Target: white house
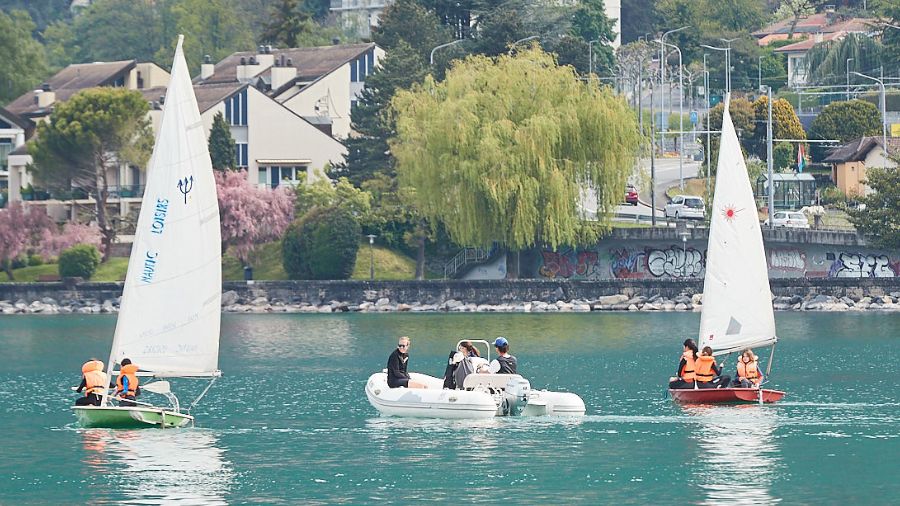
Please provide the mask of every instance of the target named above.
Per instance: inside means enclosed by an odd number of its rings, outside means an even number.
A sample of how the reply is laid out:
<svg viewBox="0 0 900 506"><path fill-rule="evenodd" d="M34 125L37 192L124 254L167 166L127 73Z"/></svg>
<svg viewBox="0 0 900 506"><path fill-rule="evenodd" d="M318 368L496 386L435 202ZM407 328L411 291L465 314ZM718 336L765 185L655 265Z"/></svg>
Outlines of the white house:
<svg viewBox="0 0 900 506"><path fill-rule="evenodd" d="M202 64L200 77L195 80L195 84L203 86L226 83L247 83L337 139L343 139L351 135L350 112L365 84L365 78L371 74L384 56L384 51L373 43L280 49L262 45L254 52L240 52L232 54L215 64L209 63Z"/></svg>
<svg viewBox="0 0 900 506"><path fill-rule="evenodd" d="M11 154L18 148L24 145L26 137L35 127L31 121L24 119L0 106L0 191L4 190L8 190L9 182L9 172L8 160ZM8 198L0 195L0 207L3 206Z"/></svg>

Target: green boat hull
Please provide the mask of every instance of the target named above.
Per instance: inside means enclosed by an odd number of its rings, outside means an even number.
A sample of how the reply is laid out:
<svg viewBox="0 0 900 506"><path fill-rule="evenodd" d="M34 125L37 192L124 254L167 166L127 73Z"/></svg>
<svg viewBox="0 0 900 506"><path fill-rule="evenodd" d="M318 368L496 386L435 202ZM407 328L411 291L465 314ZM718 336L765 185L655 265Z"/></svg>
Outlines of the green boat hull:
<svg viewBox="0 0 900 506"><path fill-rule="evenodd" d="M80 425L84 427L117 428L143 428L150 427L171 428L188 426L193 425L194 419L190 415L165 410L161 408L146 407L86 406L75 406L73 409Z"/></svg>

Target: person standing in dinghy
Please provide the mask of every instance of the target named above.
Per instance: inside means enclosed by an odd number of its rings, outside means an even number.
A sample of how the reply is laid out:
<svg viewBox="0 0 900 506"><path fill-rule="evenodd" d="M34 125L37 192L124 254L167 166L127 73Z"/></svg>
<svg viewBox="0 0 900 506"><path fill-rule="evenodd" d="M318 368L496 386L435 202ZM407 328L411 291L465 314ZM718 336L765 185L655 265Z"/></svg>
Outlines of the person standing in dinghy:
<svg viewBox="0 0 900 506"><path fill-rule="evenodd" d="M397 347L389 357L387 365L387 383L390 388L397 388L401 387L412 388L428 388L425 384L410 379L407 368L409 357L408 351L410 346L410 340L408 336L404 336L399 338Z"/></svg>
<svg viewBox="0 0 900 506"><path fill-rule="evenodd" d="M498 352L498 357L490 362L489 372L496 374L517 374L517 361L516 357L508 353L509 347L509 343L507 339L503 337L497 337L493 343Z"/></svg>

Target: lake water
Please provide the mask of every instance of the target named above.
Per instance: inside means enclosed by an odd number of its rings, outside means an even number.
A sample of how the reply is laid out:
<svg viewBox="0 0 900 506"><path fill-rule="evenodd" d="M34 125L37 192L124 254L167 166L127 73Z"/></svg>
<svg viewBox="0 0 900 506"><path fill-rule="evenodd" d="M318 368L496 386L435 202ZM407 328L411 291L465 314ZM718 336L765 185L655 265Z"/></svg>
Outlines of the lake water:
<svg viewBox="0 0 900 506"><path fill-rule="evenodd" d="M0 374L0 395L7 401L0 410L0 504L155 503L206 504L280 504L462 502L519 504L686 503L893 503L900 494L896 471L900 470L900 314L778 313L779 342L771 385L789 392L781 404L684 408L665 398L663 384L674 373L683 338L697 334L699 314L594 313L586 314L480 314L224 315L220 367L225 373L195 410L197 428L173 430L78 429L70 409L82 362L94 355L106 359L116 318L109 316L17 316L0 318L0 345L6 358ZM458 338L509 337L521 371L535 387L574 391L583 396L589 412L582 418L501 418L478 422L384 418L368 404L363 390L366 377L383 367L400 334L412 335L410 370L441 375L448 352ZM186 404L206 383L181 379L174 387Z"/></svg>

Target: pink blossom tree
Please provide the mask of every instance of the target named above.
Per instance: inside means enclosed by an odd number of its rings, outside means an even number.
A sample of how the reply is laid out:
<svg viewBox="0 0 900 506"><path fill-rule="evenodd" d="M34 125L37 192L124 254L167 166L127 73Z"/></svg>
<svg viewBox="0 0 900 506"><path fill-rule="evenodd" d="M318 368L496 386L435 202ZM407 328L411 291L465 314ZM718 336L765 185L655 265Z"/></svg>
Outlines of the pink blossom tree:
<svg viewBox="0 0 900 506"><path fill-rule="evenodd" d="M104 252L103 237L101 231L98 226L69 222L64 225L62 230L56 229L43 229L39 251L46 261L53 257L58 257L62 251L78 244L85 244L94 245L102 253Z"/></svg>
<svg viewBox="0 0 900 506"><path fill-rule="evenodd" d="M12 262L20 256L27 253L29 249L38 249L46 231L55 230L56 226L47 214L45 209L26 209L20 202L12 202L7 209L0 209L0 264L10 280L14 280L12 269Z"/></svg>
<svg viewBox="0 0 900 506"><path fill-rule="evenodd" d="M249 260L258 245L281 238L293 219L295 193L286 188L281 187L271 190L257 187L248 181L246 171L215 171L221 222L221 236L223 253L230 247L233 254L245 265L249 265Z"/></svg>

